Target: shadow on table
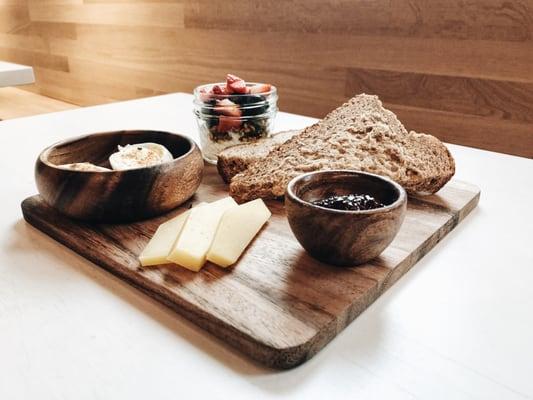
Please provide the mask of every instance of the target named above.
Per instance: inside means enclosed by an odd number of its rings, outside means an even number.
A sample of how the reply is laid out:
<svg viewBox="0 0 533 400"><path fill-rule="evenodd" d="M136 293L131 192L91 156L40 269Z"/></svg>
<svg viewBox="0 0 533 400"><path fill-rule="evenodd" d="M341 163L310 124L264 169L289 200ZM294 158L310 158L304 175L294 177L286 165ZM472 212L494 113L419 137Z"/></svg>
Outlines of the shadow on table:
<svg viewBox="0 0 533 400"><path fill-rule="evenodd" d="M380 353L382 324L380 317L384 310L409 283L414 274L434 257L438 257L440 249L447 240L457 240L457 236L469 223L461 224L427 255L419 262L423 265L418 265L390 289L386 295L379 298L376 303L370 306L371 314L366 310L330 343L327 347L306 363L294 369L286 371L277 371L262 367L239 353L224 343L166 307L102 269L89 265L87 260L20 220L13 227L13 234L7 251L22 252L39 250L57 259L57 262L70 266L106 289L112 292L180 337L210 356L213 360L243 376L249 383L266 392L285 395L295 391L311 379L316 379L326 364L338 362L340 358L352 363L363 351L365 358L376 356ZM474 210L467 220L474 217L478 210Z"/></svg>
<svg viewBox="0 0 533 400"><path fill-rule="evenodd" d="M457 236L469 223L461 224L428 254L408 273L389 290L386 296L382 296L343 331L323 350L303 365L288 371L277 371L262 367L236 351L223 342L207 333L192 323L126 283L100 268L90 265L88 261L21 220L13 226L11 240L5 252L31 252L40 251L56 259L58 263L70 266L153 319L209 356L222 366L242 375L246 381L263 391L281 395L290 395L312 379L325 379L321 372L331 373L332 369L320 368L332 363L338 363L340 358L352 364L362 353L366 359L379 355L382 339L382 322L380 318L384 310L409 283L411 277L434 257L438 257L443 244L449 240L457 240ZM364 368L364 361L355 367ZM477 209L467 220L474 217Z"/></svg>
<svg viewBox="0 0 533 400"><path fill-rule="evenodd" d="M90 262L39 231L21 219L13 227L10 245L3 250L9 252L17 252L40 251L56 259L58 263L69 266L92 280L99 285L112 292L136 308L149 316L176 334L211 356L216 360L239 373L250 375L269 373L268 369L262 368L241 356L222 343L182 317L108 272L91 264ZM216 341L224 346L219 346Z"/></svg>
<svg viewBox="0 0 533 400"><path fill-rule="evenodd" d="M288 381L292 389L305 378L309 376L318 365L318 361L322 358L320 354L304 365L295 369L287 371L277 371L263 367L234 350L234 349L161 304L103 269L97 268L88 261L20 219L12 228L11 240L4 249L5 253L32 252L41 252L54 259L59 264L70 266L99 285L119 296L123 300L152 318L175 334L193 345L208 355L220 364L238 373L248 377L251 382L264 390L272 391L271 386L278 387L271 382L283 383L277 379L285 376L289 377ZM261 379L256 383L256 377Z"/></svg>

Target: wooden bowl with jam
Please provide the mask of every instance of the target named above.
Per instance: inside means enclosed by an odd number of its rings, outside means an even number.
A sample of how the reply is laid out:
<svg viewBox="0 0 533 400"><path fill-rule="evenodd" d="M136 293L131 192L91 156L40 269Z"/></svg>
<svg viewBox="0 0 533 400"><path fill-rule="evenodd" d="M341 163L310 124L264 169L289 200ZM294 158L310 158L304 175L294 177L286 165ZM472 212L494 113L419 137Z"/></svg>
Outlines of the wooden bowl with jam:
<svg viewBox="0 0 533 400"><path fill-rule="evenodd" d="M405 190L398 184L387 178L373 174L347 170L330 170L313 172L301 175L290 181L285 194L285 204L290 227L300 244L315 258L326 263L341 266L353 266L367 262L381 254L392 241L399 230L406 212L407 196Z"/></svg>
<svg viewBox="0 0 533 400"><path fill-rule="evenodd" d="M35 176L38 190L43 199L51 206L70 217L93 222L126 222L146 219L169 211L188 200L196 191L201 181L204 164L201 153L195 142L185 136L168 132L144 130L132 130L92 134L60 142L45 149L38 157L35 167ZM111 169L110 156L116 152L118 147L137 144L150 144L160 148L164 147L166 161L149 166L118 170ZM71 164L82 165L83 169L75 169Z"/></svg>

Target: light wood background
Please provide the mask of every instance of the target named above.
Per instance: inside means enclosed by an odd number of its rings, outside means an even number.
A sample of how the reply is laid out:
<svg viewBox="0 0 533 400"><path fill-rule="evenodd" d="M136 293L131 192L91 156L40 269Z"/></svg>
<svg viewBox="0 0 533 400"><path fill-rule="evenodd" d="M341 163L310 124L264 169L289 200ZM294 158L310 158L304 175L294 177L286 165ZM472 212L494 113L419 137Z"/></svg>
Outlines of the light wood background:
<svg viewBox="0 0 533 400"><path fill-rule="evenodd" d="M28 90L80 105L89 105L178 91L191 91L196 84L219 80L231 71L249 80L268 81L277 85L281 95L280 106L283 110L320 117L347 98L362 91L379 95L389 108L396 112L407 128L434 134L447 141L529 157L533 157L533 0L512 1L504 0L326 0L223 0L0 0L0 59L34 65L38 83Z"/></svg>
<svg viewBox="0 0 533 400"><path fill-rule="evenodd" d="M52 112L63 111L78 108L78 106L64 102L24 90L13 87L2 87L0 90L0 120L4 120L8 119L17 118Z"/></svg>

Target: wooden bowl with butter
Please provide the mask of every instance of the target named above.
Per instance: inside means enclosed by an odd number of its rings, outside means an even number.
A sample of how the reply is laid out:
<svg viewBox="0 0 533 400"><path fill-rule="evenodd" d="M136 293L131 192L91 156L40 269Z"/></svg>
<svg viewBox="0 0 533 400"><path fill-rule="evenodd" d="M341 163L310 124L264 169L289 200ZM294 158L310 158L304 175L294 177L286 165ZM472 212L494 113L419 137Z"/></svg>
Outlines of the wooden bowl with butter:
<svg viewBox="0 0 533 400"><path fill-rule="evenodd" d="M98 133L75 138L57 143L43 150L36 161L35 176L39 193L48 204L69 217L95 222L127 222L145 219L167 212L188 200L196 191L201 181L204 164L201 153L195 142L185 136L168 132L144 130L129 130ZM112 165L117 168L123 165L123 169L113 169Z"/></svg>
<svg viewBox="0 0 533 400"><path fill-rule="evenodd" d="M315 171L298 176L289 182L285 196L285 204L290 227L300 244L315 258L326 263L341 266L353 266L367 262L381 254L392 241L399 230L406 212L407 196L405 190L398 184L388 178L364 172L347 170Z"/></svg>

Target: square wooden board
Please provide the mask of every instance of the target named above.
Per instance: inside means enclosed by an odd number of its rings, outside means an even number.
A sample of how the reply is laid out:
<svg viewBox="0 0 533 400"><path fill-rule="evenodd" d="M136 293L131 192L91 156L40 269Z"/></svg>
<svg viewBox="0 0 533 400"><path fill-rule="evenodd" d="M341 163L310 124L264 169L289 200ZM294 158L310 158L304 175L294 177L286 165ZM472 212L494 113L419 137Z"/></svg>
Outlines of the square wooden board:
<svg viewBox="0 0 533 400"><path fill-rule="evenodd" d="M227 188L213 168L207 166L203 182L195 196L180 208L165 216L131 224L111 225L84 223L66 218L47 205L39 196L30 197L21 204L26 221L66 246L141 290L249 356L268 366L276 368L291 368L308 360L329 342L460 222L478 203L480 192L478 187L452 179L436 196L409 197L407 214L399 234L382 255L368 264L350 268L339 268L323 264L309 257L293 236L286 219L282 201L267 202L273 216L233 268L223 269L208 263L198 274L173 265L141 267L137 257L160 223L199 202L209 202L227 195Z"/></svg>

